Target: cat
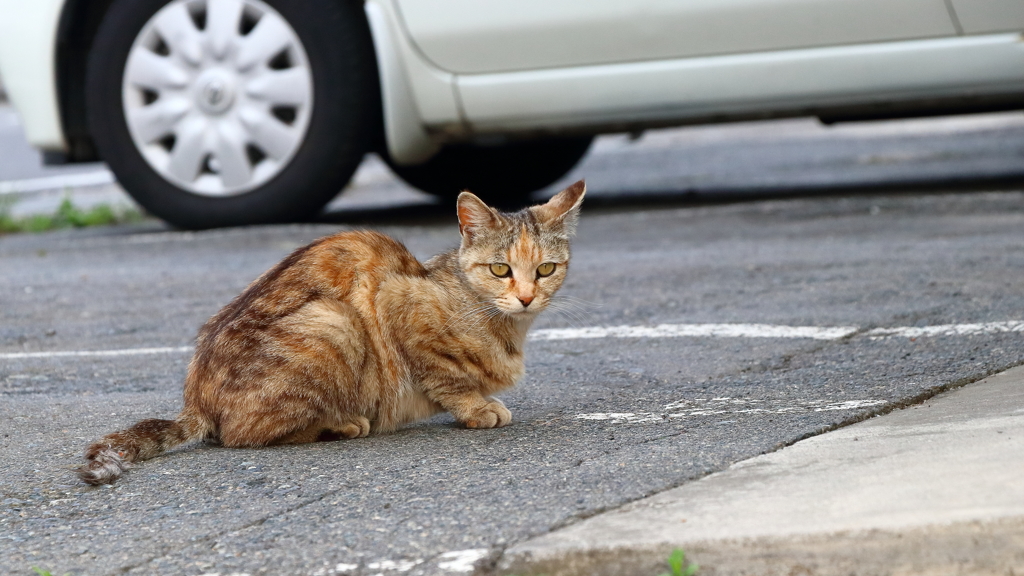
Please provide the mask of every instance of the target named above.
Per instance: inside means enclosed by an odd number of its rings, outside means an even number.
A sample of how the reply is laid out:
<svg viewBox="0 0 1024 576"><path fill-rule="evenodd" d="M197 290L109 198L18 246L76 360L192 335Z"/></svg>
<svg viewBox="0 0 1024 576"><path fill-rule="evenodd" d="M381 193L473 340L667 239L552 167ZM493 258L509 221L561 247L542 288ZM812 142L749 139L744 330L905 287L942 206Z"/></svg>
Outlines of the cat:
<svg viewBox="0 0 1024 576"><path fill-rule="evenodd" d="M184 408L175 420L148 419L96 441L85 450L86 464L77 470L80 478L91 485L113 483L131 463L152 458L179 444L203 440L229 447L257 447L365 437L446 411L467 428L494 428L509 425L512 413L493 394L513 386L524 374L523 346L528 328L566 279L571 243L586 187L582 180L557 193L549 202L512 213L499 212L468 192L460 193L456 205L461 238L460 247L420 263L399 241L372 231L342 232L299 248L253 282L200 329L184 385Z"/></svg>

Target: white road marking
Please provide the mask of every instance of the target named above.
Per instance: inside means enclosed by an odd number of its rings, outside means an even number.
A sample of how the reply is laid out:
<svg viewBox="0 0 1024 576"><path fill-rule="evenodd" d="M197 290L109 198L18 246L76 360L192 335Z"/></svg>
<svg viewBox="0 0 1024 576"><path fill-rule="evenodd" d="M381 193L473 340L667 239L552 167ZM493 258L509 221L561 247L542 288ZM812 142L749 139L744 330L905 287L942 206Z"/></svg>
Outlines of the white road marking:
<svg viewBox="0 0 1024 576"><path fill-rule="evenodd" d="M479 560L487 555L488 549L468 549L443 553L438 557L442 561L437 564L440 569L452 572L472 572L475 568L474 564Z"/></svg>
<svg viewBox="0 0 1024 576"><path fill-rule="evenodd" d="M72 174L0 182L0 195L14 194L50 190L58 190L69 188L106 185L114 183L116 180L113 174L107 170L101 170L86 173Z"/></svg>
<svg viewBox="0 0 1024 576"><path fill-rule="evenodd" d="M1007 321L1003 322L978 323L970 324L953 324L917 327L878 328L868 331L866 335L872 338L901 337L912 338L933 336L964 336L1001 333L1024 332L1024 321Z"/></svg>
<svg viewBox="0 0 1024 576"><path fill-rule="evenodd" d="M355 571L359 568L359 564L345 563L338 563L332 568L325 568L317 570L311 573L311 576L334 576L340 574L347 574Z"/></svg>
<svg viewBox="0 0 1024 576"><path fill-rule="evenodd" d="M190 353L195 349L189 345L181 347L163 347L86 351L60 351L34 352L0 353L0 359L23 359L65 357L107 357L164 354Z"/></svg>
<svg viewBox="0 0 1024 576"><path fill-rule="evenodd" d="M662 423L689 417L730 414L779 414L849 410L885 404L884 400L872 399L850 400L835 402L822 400L796 401L783 405L765 405L776 399L753 399L722 397L710 399L699 398L674 402L665 406L662 412L585 413L576 415L576 419L594 421L607 421L614 424Z"/></svg>
<svg viewBox="0 0 1024 576"><path fill-rule="evenodd" d="M794 326L763 324L662 324L654 326L606 326L575 328L541 329L530 333L529 340L537 341L613 338L671 338L675 337L738 338L768 338L838 340L857 333L860 329L852 326L821 327L811 326ZM1024 321L1015 320L999 322L939 325L920 327L877 328L867 331L864 335L872 339L965 336L1024 332ZM186 353L194 352L194 348L189 346L85 351L0 352L0 360L64 357L99 357Z"/></svg>
<svg viewBox="0 0 1024 576"><path fill-rule="evenodd" d="M382 572L405 572L422 563L423 559L418 559L416 560L400 560L396 561L390 560L384 560L367 564L367 568L374 571L379 570Z"/></svg>
<svg viewBox="0 0 1024 576"><path fill-rule="evenodd" d="M837 340L856 332L859 328L850 326L833 327L793 326L762 324L661 324L654 326L616 326L536 330L530 334L530 340L553 340L607 338L627 338L712 337L783 338L804 338L824 340Z"/></svg>
<svg viewBox="0 0 1024 576"><path fill-rule="evenodd" d="M441 554L437 557L439 569L449 572L473 572L475 562L487 555L488 549L468 549L446 552ZM375 576L385 576L386 574L407 572L424 563L424 559L416 559L412 560L381 560L366 564L366 568ZM356 564L341 563L332 568L324 568L313 572L311 576L331 576L355 572L360 567Z"/></svg>

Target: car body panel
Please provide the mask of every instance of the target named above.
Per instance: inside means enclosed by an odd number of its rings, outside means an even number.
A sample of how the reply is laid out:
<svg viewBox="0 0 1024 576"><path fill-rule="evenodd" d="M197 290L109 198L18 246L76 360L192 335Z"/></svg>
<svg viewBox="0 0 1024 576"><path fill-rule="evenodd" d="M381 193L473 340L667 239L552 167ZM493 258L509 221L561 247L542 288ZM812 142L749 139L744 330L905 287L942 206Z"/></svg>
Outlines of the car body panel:
<svg viewBox="0 0 1024 576"><path fill-rule="evenodd" d="M380 32L389 34L390 49L398 56L390 60L389 64L400 67L399 72L406 77L409 91L411 91L418 116L424 123L433 125L460 122L460 114L454 92L454 77L448 72L438 69L422 58L409 40L392 0L369 0L365 3L372 6L368 11L379 13L380 19L370 19L371 32L375 34ZM382 47L383 42L375 39L375 47ZM389 69L382 77L391 74Z"/></svg>
<svg viewBox="0 0 1024 576"><path fill-rule="evenodd" d="M1016 31L1020 32L1024 31L1024 0L951 0L957 18L965 34Z"/></svg>
<svg viewBox="0 0 1024 576"><path fill-rule="evenodd" d="M813 114L831 108L876 102L999 94L1024 94L1024 46L1018 33L773 52L497 74L459 76L456 81L470 128L479 133L540 130L579 127L619 131L652 125L777 115Z"/></svg>
<svg viewBox="0 0 1024 576"><path fill-rule="evenodd" d="M0 0L0 67L8 97L20 114L28 142L41 149L60 151L65 149L66 144L60 118L55 65L57 31L64 0Z"/></svg>
<svg viewBox="0 0 1024 576"><path fill-rule="evenodd" d="M396 0L411 37L425 56L438 67L458 74L471 74L555 68L755 52L951 36L957 33L944 0L634 0L590 0L583 2L564 0L489 0L483 5L477 0Z"/></svg>

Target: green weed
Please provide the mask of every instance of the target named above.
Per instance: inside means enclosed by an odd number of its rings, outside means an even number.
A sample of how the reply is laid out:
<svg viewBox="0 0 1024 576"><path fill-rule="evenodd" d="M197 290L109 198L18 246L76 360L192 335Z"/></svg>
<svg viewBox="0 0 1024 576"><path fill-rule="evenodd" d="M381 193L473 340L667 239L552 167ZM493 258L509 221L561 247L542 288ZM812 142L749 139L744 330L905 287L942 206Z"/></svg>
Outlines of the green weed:
<svg viewBox="0 0 1024 576"><path fill-rule="evenodd" d="M65 197L55 212L51 215L36 215L21 217L10 216L10 202L0 203L0 235L11 233L28 232L35 233L58 229L91 227L141 221L144 217L139 211L132 209L122 209L116 210L110 206L105 204L98 205L88 209L80 209L73 204L69 197Z"/></svg>
<svg viewBox="0 0 1024 576"><path fill-rule="evenodd" d="M699 565L687 562L684 551L680 549L674 549L667 559L671 572L665 573L659 576L693 576L699 568Z"/></svg>
<svg viewBox="0 0 1024 576"><path fill-rule="evenodd" d="M40 576L53 576L50 571L38 568L38 567L33 566L32 569L34 571ZM63 576L70 576L70 573L67 573Z"/></svg>

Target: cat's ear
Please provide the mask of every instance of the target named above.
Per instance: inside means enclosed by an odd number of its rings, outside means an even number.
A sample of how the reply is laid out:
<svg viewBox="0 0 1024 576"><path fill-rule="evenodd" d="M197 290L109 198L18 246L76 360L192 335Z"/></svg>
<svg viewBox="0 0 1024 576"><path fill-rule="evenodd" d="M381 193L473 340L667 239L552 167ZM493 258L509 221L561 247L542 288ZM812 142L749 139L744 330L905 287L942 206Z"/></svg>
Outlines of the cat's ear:
<svg viewBox="0 0 1024 576"><path fill-rule="evenodd" d="M475 195L467 191L462 191L457 200L457 211L459 220L460 234L469 241L475 235L482 231L496 227L500 224L500 216Z"/></svg>
<svg viewBox="0 0 1024 576"><path fill-rule="evenodd" d="M580 180L555 195L547 203L530 208L540 222L549 227L562 226L566 236L570 236L574 233L579 214L580 207L586 191L585 181Z"/></svg>

